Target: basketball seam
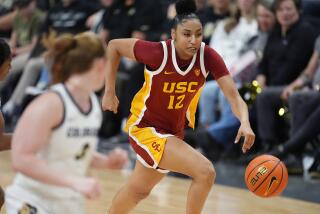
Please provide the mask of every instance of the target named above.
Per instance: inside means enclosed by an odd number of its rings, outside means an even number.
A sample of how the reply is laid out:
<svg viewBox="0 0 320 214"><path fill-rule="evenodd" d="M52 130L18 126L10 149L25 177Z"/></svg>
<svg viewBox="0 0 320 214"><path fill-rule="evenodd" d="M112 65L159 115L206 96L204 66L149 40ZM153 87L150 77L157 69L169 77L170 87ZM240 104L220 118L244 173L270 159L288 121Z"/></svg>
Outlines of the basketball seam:
<svg viewBox="0 0 320 214"><path fill-rule="evenodd" d="M275 165L274 167L270 172L262 181L256 188L253 192L255 192L264 182L271 174L280 163L282 161L279 160L277 164L276 163L276 167Z"/></svg>
<svg viewBox="0 0 320 214"><path fill-rule="evenodd" d="M279 184L275 189L270 195L274 194L274 193L280 186L282 182L283 178L283 168L281 164L280 163L281 169L281 179Z"/></svg>
<svg viewBox="0 0 320 214"><path fill-rule="evenodd" d="M267 160L262 162L258 164L256 164L256 165L249 173L246 179L247 183L249 180L249 178L252 172L258 167L262 164L267 162L270 161L276 161L274 160Z"/></svg>

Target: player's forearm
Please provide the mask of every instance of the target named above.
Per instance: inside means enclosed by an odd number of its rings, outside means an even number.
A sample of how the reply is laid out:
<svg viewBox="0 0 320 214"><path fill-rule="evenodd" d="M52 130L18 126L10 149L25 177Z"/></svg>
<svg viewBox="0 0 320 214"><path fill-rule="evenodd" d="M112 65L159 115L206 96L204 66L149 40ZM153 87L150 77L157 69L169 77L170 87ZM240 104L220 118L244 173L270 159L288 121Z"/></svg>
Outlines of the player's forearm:
<svg viewBox="0 0 320 214"><path fill-rule="evenodd" d="M117 50L115 45L114 44L114 40L111 40L108 45L107 50L107 62L106 69L105 88L106 92L110 90L115 90L115 88L116 76L120 61L120 55Z"/></svg>
<svg viewBox="0 0 320 214"><path fill-rule="evenodd" d="M245 122L249 122L248 108L246 104L243 100L240 95L236 95L232 102L231 101L231 106L232 110L235 115L239 120L241 123Z"/></svg>
<svg viewBox="0 0 320 214"><path fill-rule="evenodd" d="M72 188L73 178L73 176L68 175L63 172L50 168L45 161L38 158L34 155L29 155L13 154L12 159L12 163L14 170L23 174L31 178L44 183L57 186L64 187Z"/></svg>
<svg viewBox="0 0 320 214"><path fill-rule="evenodd" d="M11 149L11 146L12 134L2 134L0 137L0 151L9 150Z"/></svg>

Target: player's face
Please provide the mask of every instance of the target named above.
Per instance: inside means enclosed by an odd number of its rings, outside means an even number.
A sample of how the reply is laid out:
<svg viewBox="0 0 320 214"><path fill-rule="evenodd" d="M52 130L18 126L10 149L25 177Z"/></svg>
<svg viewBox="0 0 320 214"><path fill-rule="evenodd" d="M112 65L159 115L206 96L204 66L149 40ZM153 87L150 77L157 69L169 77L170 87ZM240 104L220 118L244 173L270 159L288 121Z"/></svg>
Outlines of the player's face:
<svg viewBox="0 0 320 214"><path fill-rule="evenodd" d="M180 58L184 59L188 59L192 57L197 52L200 47L203 38L202 27L201 22L197 19L190 19L185 21L180 24L179 23L175 30L174 28L172 31L172 38L175 42L175 47Z"/></svg>
<svg viewBox="0 0 320 214"><path fill-rule="evenodd" d="M11 68L11 57L5 61L0 68L0 80L6 79L5 78L9 72Z"/></svg>
<svg viewBox="0 0 320 214"><path fill-rule="evenodd" d="M294 0L285 0L281 2L277 10L276 11L276 16L278 21L282 27L289 27L298 21L299 17L299 13L293 1Z"/></svg>
<svg viewBox="0 0 320 214"><path fill-rule="evenodd" d="M263 32L267 32L271 30L274 25L275 21L275 17L273 13L265 8L264 6L260 5L258 5L257 8L257 18L260 30Z"/></svg>

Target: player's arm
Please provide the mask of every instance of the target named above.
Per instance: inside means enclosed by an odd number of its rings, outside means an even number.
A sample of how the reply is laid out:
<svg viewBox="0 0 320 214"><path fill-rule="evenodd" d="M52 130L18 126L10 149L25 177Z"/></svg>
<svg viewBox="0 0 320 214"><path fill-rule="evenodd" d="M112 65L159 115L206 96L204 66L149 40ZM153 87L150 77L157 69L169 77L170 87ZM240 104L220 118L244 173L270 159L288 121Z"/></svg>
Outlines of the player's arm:
<svg viewBox="0 0 320 214"><path fill-rule="evenodd" d="M67 187L79 192L90 199L96 198L99 196L101 189L97 182L94 178L89 178L77 177L67 174L64 172L49 167L45 160L40 159L37 155L41 148L43 148L50 138L52 130L62 122L64 111L62 101L58 95L54 93L46 93L35 100L29 105L21 117L14 133L12 143L12 164L14 169L27 176L44 183L63 187Z"/></svg>
<svg viewBox="0 0 320 214"><path fill-rule="evenodd" d="M9 150L11 148L11 144L12 134L4 133L5 124L4 119L2 113L0 113L0 151Z"/></svg>
<svg viewBox="0 0 320 214"><path fill-rule="evenodd" d="M48 142L52 129L58 125L63 119L64 110L62 102L58 95L54 93L48 93L39 97L29 105L21 117L14 133L12 143L12 165L15 170L41 182L53 185L68 187L72 186L72 178L66 175L62 177L63 173L49 167L46 162L38 157L37 154Z"/></svg>
<svg viewBox="0 0 320 214"><path fill-rule="evenodd" d="M119 102L118 98L116 97L115 86L116 76L120 61L122 56L130 58L135 60L134 51L134 46L137 40L138 39L116 39L110 41L107 47L107 53L106 55L107 59L106 68L105 89L105 93L102 102L102 106L103 110L110 110L117 114L117 110Z"/></svg>
<svg viewBox="0 0 320 214"><path fill-rule="evenodd" d="M233 112L238 119L241 123L238 133L236 137L235 143L238 143L241 136L244 136L245 140L242 149L244 153L249 149L250 149L254 142L255 136L250 126L248 113L248 109L246 104L241 97L237 89L233 80L228 71L224 62L221 57L217 52L210 48L206 46L205 49L205 66L211 73L216 80L220 87L230 104Z"/></svg>
<svg viewBox="0 0 320 214"><path fill-rule="evenodd" d="M126 57L135 60L134 51L134 46L137 40L138 39L114 39L109 42L107 48L107 55L106 76L107 76L105 84L106 90L115 90L115 83L116 75L121 57Z"/></svg>
<svg viewBox="0 0 320 214"><path fill-rule="evenodd" d="M230 104L233 112L237 118L238 118L241 123L238 133L236 137L235 143L239 142L241 136L245 137L244 142L242 149L244 153L248 150L250 149L254 142L255 138L255 136L251 128L249 120L248 109L246 104L241 97L239 93L231 76L230 75L226 75L216 80Z"/></svg>
<svg viewBox="0 0 320 214"><path fill-rule="evenodd" d="M128 155L127 151L124 150L119 148L117 148L108 153L108 155L103 154L96 152L94 154L91 163L91 167L101 169L120 169L124 167L128 162Z"/></svg>

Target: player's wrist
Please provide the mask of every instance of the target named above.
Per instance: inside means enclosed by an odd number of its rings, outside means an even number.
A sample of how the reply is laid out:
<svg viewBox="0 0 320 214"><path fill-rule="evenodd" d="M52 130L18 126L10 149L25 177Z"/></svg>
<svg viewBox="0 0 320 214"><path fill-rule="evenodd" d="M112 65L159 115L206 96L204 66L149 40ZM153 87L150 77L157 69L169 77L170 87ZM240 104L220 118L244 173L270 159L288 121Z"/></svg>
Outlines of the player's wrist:
<svg viewBox="0 0 320 214"><path fill-rule="evenodd" d="M64 179L64 186L72 189L75 190L76 185L75 182L76 184L75 179L75 177L71 176L66 176Z"/></svg>

